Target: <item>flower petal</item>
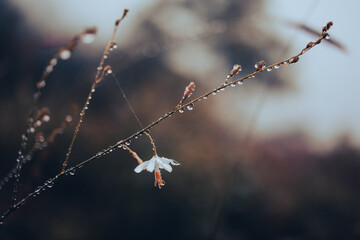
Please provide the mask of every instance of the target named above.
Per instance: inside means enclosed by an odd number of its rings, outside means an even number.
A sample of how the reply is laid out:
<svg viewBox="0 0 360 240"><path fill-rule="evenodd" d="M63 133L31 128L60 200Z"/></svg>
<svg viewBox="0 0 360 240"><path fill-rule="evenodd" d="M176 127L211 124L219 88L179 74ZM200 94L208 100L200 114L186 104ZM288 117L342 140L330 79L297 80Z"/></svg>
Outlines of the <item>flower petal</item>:
<svg viewBox="0 0 360 240"><path fill-rule="evenodd" d="M136 173L140 173L142 171L148 166L149 162L150 161L146 161L142 163L137 166L134 170Z"/></svg>
<svg viewBox="0 0 360 240"><path fill-rule="evenodd" d="M165 163L175 165L176 166L181 164L177 162L177 161L163 157L158 157L160 158L162 162L167 162Z"/></svg>
<svg viewBox="0 0 360 240"><path fill-rule="evenodd" d="M153 172L155 168L155 161L157 161L153 158L151 159L148 161L147 160L148 164L146 168L147 171L149 172Z"/></svg>
<svg viewBox="0 0 360 240"><path fill-rule="evenodd" d="M172 172L172 168L169 163L165 162L160 160L159 162L158 160L159 167L162 169L164 169L168 171L168 172Z"/></svg>

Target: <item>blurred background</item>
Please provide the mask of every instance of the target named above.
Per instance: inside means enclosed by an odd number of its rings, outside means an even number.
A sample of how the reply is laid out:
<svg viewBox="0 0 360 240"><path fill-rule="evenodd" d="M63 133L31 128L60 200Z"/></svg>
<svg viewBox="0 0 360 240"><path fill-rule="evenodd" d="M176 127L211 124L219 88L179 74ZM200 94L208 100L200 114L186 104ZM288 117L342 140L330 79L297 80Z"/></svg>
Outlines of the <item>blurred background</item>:
<svg viewBox="0 0 360 240"><path fill-rule="evenodd" d="M277 239L281 240L320 239L360 239L360 166L359 83L356 72L360 55L356 25L360 3L356 1L315 0L297 1L203 0L195 1L187 0L167 1L163 0L45 1L2 0L0 4L0 128L1 180L13 168L36 86L44 69L55 52L86 27L96 26L99 34L91 45L80 44L69 60L60 61L48 79L38 107L49 107L51 120L38 129L46 136L59 126L74 104L82 107L94 78L97 66L112 31L114 20L121 16L124 8L130 8L129 16L121 23L116 39L118 47L107 59L143 125L147 125L175 106L182 96L185 87L191 80L197 84L194 98L218 86L236 63L244 67L239 77L254 71L254 64L263 59L269 64L291 57L317 38L309 29L319 31L329 20L335 23L329 34L335 43L325 42L305 54L296 64L261 74L239 86L231 88L196 104L194 110L176 114L151 130L159 155L182 163L170 173L162 171L166 186L160 190L153 187L154 175L146 172L135 174L136 161L126 151L118 150L87 165L71 176L67 176L10 216L0 230L0 239ZM108 77L97 87L70 159L70 166L80 162L133 133L140 128L112 77ZM45 181L59 172L75 127L73 123L46 148L34 154L33 159L23 167L19 197L24 197ZM141 137L129 145L145 161L153 156L148 138ZM1 212L11 204L12 181L0 190ZM72 117L77 123L78 113Z"/></svg>

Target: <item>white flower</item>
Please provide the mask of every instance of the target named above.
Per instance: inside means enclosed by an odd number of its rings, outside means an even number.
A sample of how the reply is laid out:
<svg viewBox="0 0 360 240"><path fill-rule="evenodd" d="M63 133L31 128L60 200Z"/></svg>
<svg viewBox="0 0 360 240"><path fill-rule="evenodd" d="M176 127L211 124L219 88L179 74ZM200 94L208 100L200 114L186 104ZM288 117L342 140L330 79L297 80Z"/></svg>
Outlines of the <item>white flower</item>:
<svg viewBox="0 0 360 240"><path fill-rule="evenodd" d="M172 172L172 168L171 165L175 166L180 165L179 163L174 160L163 157L159 157L158 155L154 155L151 159L140 164L133 170L137 173L139 173L145 169L149 172L153 172L155 169L155 187L158 183L159 188L165 184L161 177L160 169L164 169L168 171L168 172Z"/></svg>

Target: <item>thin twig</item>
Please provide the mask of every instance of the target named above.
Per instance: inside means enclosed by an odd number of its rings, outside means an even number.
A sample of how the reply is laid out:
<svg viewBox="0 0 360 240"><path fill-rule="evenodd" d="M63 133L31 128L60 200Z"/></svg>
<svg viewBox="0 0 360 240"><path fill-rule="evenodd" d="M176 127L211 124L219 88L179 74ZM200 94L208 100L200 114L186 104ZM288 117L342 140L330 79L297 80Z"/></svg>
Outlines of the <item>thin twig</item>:
<svg viewBox="0 0 360 240"><path fill-rule="evenodd" d="M37 90L34 96L33 102L30 108L29 114L26 121L27 123L27 128L22 136L21 141L20 148L18 152L18 158L16 159L17 165L16 163L15 182L13 192L13 204L15 204L17 197L21 169L24 162L24 154L23 154L26 149L28 141L30 135L35 132L34 124L34 120L35 114L40 98L42 91L46 84L46 81L49 75L57 64L58 59L60 58L64 60L68 59L71 55L71 53L76 47L84 35L91 33L92 34L96 34L96 28L87 28L82 33L78 34L70 41L63 47L58 50L52 57L45 68L43 72L42 76L40 80L37 84Z"/></svg>
<svg viewBox="0 0 360 240"><path fill-rule="evenodd" d="M63 171L48 180L42 185L36 188L36 190L29 194L20 201L9 208L0 218L0 223L2 223L10 214L18 209L22 206L26 204L30 200L38 196L41 191L46 189L52 187L56 181L65 175L73 173L85 165L109 153L118 148L122 148L128 143L135 138L144 134L149 130L164 120L168 118L180 110L204 99L207 99L208 96L218 93L222 90L235 85L253 77L254 76L269 69L278 68L282 65L286 66L294 63L298 62L300 56L301 56L314 47L322 42L323 39L328 38L327 30L332 26L332 22L329 22L323 29L322 36L318 38L315 42L308 43L306 47L298 54L285 60L280 61L276 63L258 70L246 76L233 81L222 85L181 106L177 105L174 109L168 112L152 123L128 137L117 142L115 144L108 147L104 150L99 152L91 157L74 166L67 169L63 169Z"/></svg>
<svg viewBox="0 0 360 240"><path fill-rule="evenodd" d="M95 89L98 83L100 83L104 76L105 72L106 69L103 69L103 67L104 63L107 58L111 48L115 45L114 40L116 32L120 23L126 16L129 10L125 9L121 18L116 20L112 35L111 36L110 40L106 47L103 55L100 61L95 78L85 103L80 114L80 118L75 129L72 140L68 149L65 160L64 160L61 171L60 173L63 174L66 167L74 145L76 139L82 122L89 104L92 97L93 92L95 92Z"/></svg>

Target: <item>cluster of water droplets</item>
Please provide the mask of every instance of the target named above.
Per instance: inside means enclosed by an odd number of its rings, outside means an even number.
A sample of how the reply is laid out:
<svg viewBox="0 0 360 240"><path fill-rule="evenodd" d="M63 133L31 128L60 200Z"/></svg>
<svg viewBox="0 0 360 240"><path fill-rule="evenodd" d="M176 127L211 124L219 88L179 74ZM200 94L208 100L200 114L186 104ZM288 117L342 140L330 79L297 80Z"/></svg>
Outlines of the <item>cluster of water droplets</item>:
<svg viewBox="0 0 360 240"><path fill-rule="evenodd" d="M109 50L112 51L113 51L113 50L118 48L117 44L114 42L113 41L110 45L110 46Z"/></svg>
<svg viewBox="0 0 360 240"><path fill-rule="evenodd" d="M90 105L90 100L92 99L91 95L90 95L87 100L84 106L84 108L80 113L80 117L82 118L85 114L85 112L88 108L89 103ZM92 88L91 92L93 93L95 92L95 88ZM81 124L83 120L81 119L79 121Z"/></svg>
<svg viewBox="0 0 360 240"><path fill-rule="evenodd" d="M178 110L179 113L184 113L186 108L188 110L190 111L194 109L194 103L192 103L188 105L185 107L187 108L183 107Z"/></svg>
<svg viewBox="0 0 360 240"><path fill-rule="evenodd" d="M36 119L35 123L33 118L29 118L28 121L28 127L26 131L26 133L22 134L21 139L21 148L18 152L18 156L16 160L17 165L0 181L0 190L3 189L4 185L6 185L12 178L17 177L17 172L18 170L20 174L20 172L22 165L30 161L32 158L31 152L25 155L24 154L23 152L26 148L29 137L29 135L35 132L36 128L40 127L43 122L47 122L50 121L50 117L48 114L44 114L40 119ZM35 139L34 149L37 150L47 146L47 142L44 142L44 138L39 135L40 136ZM15 194L17 191L15 188L14 190Z"/></svg>
<svg viewBox="0 0 360 240"><path fill-rule="evenodd" d="M11 179L15 177L17 169L16 168L15 166L7 175L7 176L3 178L0 182L0 190L4 189L3 188Z"/></svg>

